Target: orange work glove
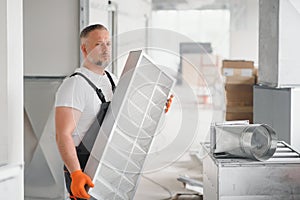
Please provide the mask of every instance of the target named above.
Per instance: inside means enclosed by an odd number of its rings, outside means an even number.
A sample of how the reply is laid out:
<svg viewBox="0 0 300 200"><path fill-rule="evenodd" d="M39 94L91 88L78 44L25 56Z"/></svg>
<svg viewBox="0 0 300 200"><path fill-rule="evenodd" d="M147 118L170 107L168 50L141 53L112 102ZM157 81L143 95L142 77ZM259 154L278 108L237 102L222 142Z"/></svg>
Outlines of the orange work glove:
<svg viewBox="0 0 300 200"><path fill-rule="evenodd" d="M165 112L166 113L167 113L171 105L173 97L175 96L173 95L172 94L168 100L167 98L167 101L165 105L166 105Z"/></svg>
<svg viewBox="0 0 300 200"><path fill-rule="evenodd" d="M71 174L72 181L71 184L71 189L73 196L80 198L86 199L90 198L90 196L87 192L85 188L85 185L87 185L90 187L94 187L94 185L92 182L91 178L80 170L77 170L72 173Z"/></svg>

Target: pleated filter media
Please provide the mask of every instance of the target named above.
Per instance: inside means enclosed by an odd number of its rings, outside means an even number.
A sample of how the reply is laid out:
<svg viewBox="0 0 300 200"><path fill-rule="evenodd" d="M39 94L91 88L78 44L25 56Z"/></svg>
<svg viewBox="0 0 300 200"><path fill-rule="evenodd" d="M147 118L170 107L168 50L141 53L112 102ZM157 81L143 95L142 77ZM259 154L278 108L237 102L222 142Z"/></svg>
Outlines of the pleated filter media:
<svg viewBox="0 0 300 200"><path fill-rule="evenodd" d="M93 180L96 186L88 191L93 197L99 200L128 200L133 199L146 157L150 150L151 145L157 131L157 128L161 117L164 112L165 105L175 81L174 79L165 73L158 67L141 51L132 51L129 55L114 95L94 145L89 159L86 166L85 171Z"/></svg>

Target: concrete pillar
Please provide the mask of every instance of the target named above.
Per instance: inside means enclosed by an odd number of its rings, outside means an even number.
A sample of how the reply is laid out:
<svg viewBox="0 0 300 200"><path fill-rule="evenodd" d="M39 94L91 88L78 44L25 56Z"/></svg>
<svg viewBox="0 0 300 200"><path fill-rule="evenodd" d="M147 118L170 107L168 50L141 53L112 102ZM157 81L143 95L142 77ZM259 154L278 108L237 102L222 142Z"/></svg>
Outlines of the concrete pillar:
<svg viewBox="0 0 300 200"><path fill-rule="evenodd" d="M259 75L258 79L259 83L273 87L281 87L300 86L300 81L299 77L300 71L299 53L300 39L300 0L260 0L259 5Z"/></svg>

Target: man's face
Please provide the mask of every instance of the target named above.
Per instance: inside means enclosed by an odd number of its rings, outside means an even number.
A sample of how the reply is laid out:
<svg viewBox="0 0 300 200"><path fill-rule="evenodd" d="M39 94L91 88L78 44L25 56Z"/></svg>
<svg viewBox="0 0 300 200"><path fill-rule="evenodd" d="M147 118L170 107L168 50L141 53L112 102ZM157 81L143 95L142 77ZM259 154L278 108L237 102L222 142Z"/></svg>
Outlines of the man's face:
<svg viewBox="0 0 300 200"><path fill-rule="evenodd" d="M109 35L109 32L106 30L98 30L98 29L93 31L88 34L87 38L83 39L83 52L85 59L87 59L91 62L100 66L105 67L109 64L111 52L111 43Z"/></svg>

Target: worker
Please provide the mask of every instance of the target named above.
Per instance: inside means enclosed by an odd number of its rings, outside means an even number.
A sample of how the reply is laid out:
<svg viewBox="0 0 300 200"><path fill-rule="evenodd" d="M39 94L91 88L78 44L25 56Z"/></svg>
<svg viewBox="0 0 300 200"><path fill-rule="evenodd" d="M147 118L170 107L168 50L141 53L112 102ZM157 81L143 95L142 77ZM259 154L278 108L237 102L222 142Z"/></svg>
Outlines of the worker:
<svg viewBox="0 0 300 200"><path fill-rule="evenodd" d="M110 64L111 46L109 31L102 24L89 25L80 32L80 47L84 60L82 66L75 70L75 74L65 79L59 88L56 94L55 107L55 117L56 139L57 145L64 164L66 186L70 195L70 199L89 199L90 196L85 189L85 186L92 187L94 186L90 177L83 172L89 155L80 155L78 149L84 136L95 119L100 108L103 101L99 99L99 94L95 92L95 88L91 87L91 84L99 88L103 97L107 101L112 100L113 90L118 79L112 74L104 70Z"/></svg>

